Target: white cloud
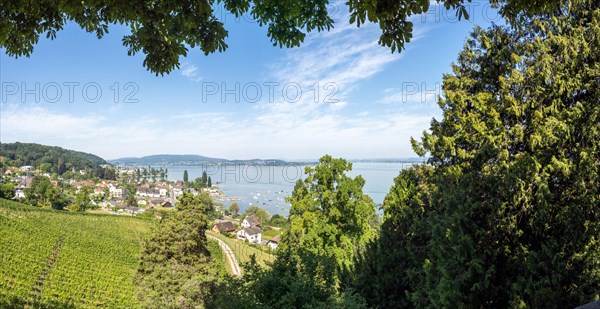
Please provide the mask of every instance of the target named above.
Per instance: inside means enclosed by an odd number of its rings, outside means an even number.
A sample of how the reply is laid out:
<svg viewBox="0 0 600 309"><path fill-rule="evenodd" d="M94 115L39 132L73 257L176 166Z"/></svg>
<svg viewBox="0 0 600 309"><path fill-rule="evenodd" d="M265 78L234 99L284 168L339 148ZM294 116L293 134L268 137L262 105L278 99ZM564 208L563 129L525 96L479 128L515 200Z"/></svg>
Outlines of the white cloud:
<svg viewBox="0 0 600 309"><path fill-rule="evenodd" d="M223 158L283 158L294 159L317 158L326 153L349 158L398 157L414 156L409 141L411 136L418 137L429 125L432 113L412 113L395 105L374 104L367 110L356 110L356 100L353 96L362 82L373 77L401 58L403 54L391 54L389 48L379 46L377 42L380 31L375 23L358 27L348 24L348 16L341 16L333 32L310 33L302 47L288 50L282 59L275 59L264 74L268 80L284 85L291 82L301 85L303 94L297 103L288 103L280 96L275 98L275 103L259 103L236 112L200 112L173 110L171 114L157 114L150 111L125 115L117 109L109 115L81 115L64 111L58 112L42 107L12 105L3 109L0 118L0 141L5 142L35 142L95 153L108 159L129 156L140 156L159 153L187 154L192 153ZM198 66L184 61L180 70L181 75L193 81L201 81ZM397 101L400 90L391 88L384 91L381 101L391 103ZM327 97L339 101L333 104L323 103ZM415 41L425 33L416 31ZM313 89L318 82L318 93Z"/></svg>
<svg viewBox="0 0 600 309"><path fill-rule="evenodd" d="M423 129L428 127L431 116L416 116L399 112L392 112L365 114L349 117L331 113L319 113L298 121L278 113L266 115L262 118L239 119L236 115L223 113L211 113L191 115L133 116L118 121L96 115L79 116L65 112L57 113L42 107L12 106L2 110L0 125L0 142L34 142L94 153L108 159L129 156L140 156L159 153L187 154L192 153L225 158L264 158L281 157L290 159L316 158L326 153L347 157L405 157L414 156L409 144L410 136L418 137Z"/></svg>
<svg viewBox="0 0 600 309"><path fill-rule="evenodd" d="M201 81L202 79L201 77L197 77L198 75L198 67L195 65L191 63L187 62L183 62L180 67L180 71L183 76L191 80L192 81Z"/></svg>

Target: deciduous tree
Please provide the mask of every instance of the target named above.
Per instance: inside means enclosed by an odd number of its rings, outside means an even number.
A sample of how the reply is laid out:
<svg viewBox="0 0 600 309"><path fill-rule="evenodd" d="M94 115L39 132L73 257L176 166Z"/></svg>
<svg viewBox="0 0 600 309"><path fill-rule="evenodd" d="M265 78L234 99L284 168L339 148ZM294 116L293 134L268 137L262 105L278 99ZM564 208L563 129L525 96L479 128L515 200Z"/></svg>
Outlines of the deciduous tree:
<svg viewBox="0 0 600 309"><path fill-rule="evenodd" d="M247 210L246 209L245 216L253 216L263 225L268 222L271 216L268 211L265 210L257 206L251 206Z"/></svg>
<svg viewBox="0 0 600 309"><path fill-rule="evenodd" d="M317 308L339 307L344 308L365 308L362 299L340 284L344 281L343 274L354 268L354 256L365 249L368 242L374 238L375 232L368 222L375 211L375 205L361 192L365 182L361 175L353 178L346 175L353 165L342 159L335 159L328 155L321 158L314 168L306 167L307 179L298 182L289 200L291 204L290 217L290 226L284 233L276 254L277 258L274 262L271 270L254 272L255 279L250 278L251 291L258 303L265 307L286 308L310 307Z"/></svg>
<svg viewBox="0 0 600 309"><path fill-rule="evenodd" d="M239 205L235 200L234 203L233 201L229 207L230 212L231 212L234 217L239 213L240 209Z"/></svg>
<svg viewBox="0 0 600 309"><path fill-rule="evenodd" d="M10 199L14 198L15 194L15 187L13 184L9 183L0 183L0 198L9 199Z"/></svg>
<svg viewBox="0 0 600 309"><path fill-rule="evenodd" d="M157 74L169 73L180 64L179 56L186 56L189 48L198 48L206 54L227 49L226 39L228 33L216 10L221 3L224 10L238 17L243 14L249 14L258 25L267 27L267 35L275 45L289 47L300 46L308 32L330 30L333 26L332 14L337 13L337 3L331 3L327 0L299 1L295 0L275 1L227 0L223 2L186 0L180 1L143 1L131 2L91 0L85 1L36 2L18 0L0 2L0 46L11 56L30 56L41 34L53 40L68 21L76 22L85 30L101 38L109 31L109 25L118 23L128 25L131 31L122 40L129 56L141 51L146 55L142 65ZM347 0L346 4L350 13L350 22L360 27L366 23L377 23L381 30L379 45L390 47L392 52L401 50L412 37L413 27L410 16L428 11L431 3L427 0L411 1L406 0L382 2L371 0L367 1ZM500 6L502 15L518 21L522 16L555 10L564 1L489 0L492 4ZM459 18L468 18L468 11L465 7L465 0L437 0L447 9L456 9Z"/></svg>
<svg viewBox="0 0 600 309"><path fill-rule="evenodd" d="M91 200L90 197L91 189L87 187L82 187L76 195L75 199L71 205L69 205L69 210L72 212L78 212L85 211L88 206L89 205Z"/></svg>
<svg viewBox="0 0 600 309"><path fill-rule="evenodd" d="M281 227L285 227L288 225L288 221L284 216L277 214L276 214L272 216L269 222L270 225L272 226Z"/></svg>
<svg viewBox="0 0 600 309"><path fill-rule="evenodd" d="M32 180L30 188L26 188L25 191L26 202L32 206L45 207L52 208L52 201L57 200L58 191L54 188L52 184L48 178L44 176L35 176Z"/></svg>

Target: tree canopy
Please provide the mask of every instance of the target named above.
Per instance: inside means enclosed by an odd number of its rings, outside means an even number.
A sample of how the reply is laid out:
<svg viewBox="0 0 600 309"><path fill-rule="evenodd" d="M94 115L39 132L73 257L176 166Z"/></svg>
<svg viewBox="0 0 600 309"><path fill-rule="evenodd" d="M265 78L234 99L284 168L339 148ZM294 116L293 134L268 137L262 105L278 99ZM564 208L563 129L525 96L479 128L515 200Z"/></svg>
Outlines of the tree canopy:
<svg viewBox="0 0 600 309"><path fill-rule="evenodd" d="M269 222L269 225L277 227L285 227L288 225L288 221L284 216L277 214L276 214L272 216Z"/></svg>
<svg viewBox="0 0 600 309"><path fill-rule="evenodd" d="M199 191L205 188L213 186L212 185L212 181L209 176L208 176L206 171L203 171L201 177L197 177L192 183L193 188ZM187 181L187 171L188 170L184 171L184 181Z"/></svg>
<svg viewBox="0 0 600 309"><path fill-rule="evenodd" d="M203 193L195 197L191 194L185 193L179 198L175 211L162 213L162 218L158 221L151 238L146 241L136 279L138 287L138 296L145 308L204 308L211 301L218 278L226 276L215 264L207 247L207 241L205 232L209 224L207 210L213 208L209 197Z"/></svg>
<svg viewBox="0 0 600 309"><path fill-rule="evenodd" d="M238 205L237 201L235 201L231 203L229 207L229 210L234 217L237 216L240 210L239 203Z"/></svg>
<svg viewBox="0 0 600 309"><path fill-rule="evenodd" d="M68 203L64 200L64 196L61 195L57 188L52 185L51 181L47 177L43 176L36 176L32 179L30 187L24 190L25 195L26 203L33 206L50 208L61 209Z"/></svg>
<svg viewBox="0 0 600 309"><path fill-rule="evenodd" d="M130 34L124 36L122 41L129 56L141 52L145 54L143 66L157 75L171 72L180 65L179 57L187 55L189 48L198 48L207 55L214 52L222 52L228 47L224 39L229 35L218 15L217 6L222 5L225 10L237 17L247 13L261 26L267 26L267 34L274 46L287 47L300 46L308 32L330 30L333 26L332 12L328 9L337 4L326 0L300 1L295 0L273 1L232 0L216 1L196 1L192 0L174 1L104 1L100 0L80 1L33 1L17 0L0 2L0 47L5 49L9 56L30 56L41 35L54 39L67 22L74 22L87 32L93 33L101 39L113 24L124 24L130 27ZM379 44L390 48L392 52L400 51L412 37L413 25L409 19L412 15L427 12L430 6L430 0L370 1L347 0L346 4L349 10L351 23L359 27L369 22L378 24L381 30ZM500 6L502 14L512 20L528 15L556 10L563 1L489 0L491 4ZM464 0L437 0L447 9L456 9L459 18L469 18Z"/></svg>
<svg viewBox="0 0 600 309"><path fill-rule="evenodd" d="M529 17L520 28L494 26L486 30L477 28L473 31L450 74L444 75L444 95L439 101L444 117L431 123L431 131L425 133L420 141L413 140L414 150L423 155L429 155L428 165L401 172L384 203L385 218L381 234L373 254L365 256L357 277L357 288L369 304L387 307L531 307L570 308L598 299L600 259L600 186L600 82L600 17L600 5L592 1L575 1L560 14Z"/></svg>
<svg viewBox="0 0 600 309"><path fill-rule="evenodd" d="M108 163L105 160L95 155L87 153L69 150L54 146L49 146L31 143L18 143L4 143L0 144L0 153L5 159L5 166L20 166L29 165L38 168L44 172L61 175L68 170L74 169L79 170L87 169L94 170L99 169L103 172L97 176L101 178L106 178L106 176L114 177L114 171L111 175L106 175L106 169L100 166Z"/></svg>
<svg viewBox="0 0 600 309"><path fill-rule="evenodd" d="M0 183L0 198L9 199L11 199L15 197L15 190L14 192L15 187L14 184L10 183Z"/></svg>
<svg viewBox="0 0 600 309"><path fill-rule="evenodd" d="M255 206L251 206L245 211L245 216L253 216L263 225L268 222L271 217L270 213L267 211L259 207L254 205ZM239 208L238 206L238 210L239 212Z"/></svg>
<svg viewBox="0 0 600 309"><path fill-rule="evenodd" d="M306 168L307 178L297 183L289 201L291 205L289 222L276 253L277 257L269 271L248 267L246 280L250 281L251 294L260 307L277 308L360 308L365 306L363 302L342 290L342 283L346 270L352 270L355 255L365 249L367 242L375 237L375 231L369 224L369 220L375 211L375 206L371 199L363 194L364 179L359 176L352 178L345 174L351 170L352 163L326 155L320 159L318 166Z"/></svg>
<svg viewBox="0 0 600 309"><path fill-rule="evenodd" d="M91 189L88 187L83 187L79 189L79 191L75 196L75 200L69 206L69 210L73 212L78 212L85 211L86 209L89 205L91 201L90 197Z"/></svg>

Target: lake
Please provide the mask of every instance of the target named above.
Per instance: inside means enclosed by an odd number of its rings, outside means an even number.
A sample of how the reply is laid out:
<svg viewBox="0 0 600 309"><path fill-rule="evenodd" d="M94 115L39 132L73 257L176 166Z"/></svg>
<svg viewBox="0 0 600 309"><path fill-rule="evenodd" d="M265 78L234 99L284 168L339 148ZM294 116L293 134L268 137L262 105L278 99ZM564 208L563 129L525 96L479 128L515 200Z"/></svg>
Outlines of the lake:
<svg viewBox="0 0 600 309"><path fill-rule="evenodd" d="M230 164L218 165L187 166L168 166L168 180L183 180L183 173L187 169L190 182L201 175L204 170L211 179L213 185L218 185L221 190L229 199L218 201L227 207L231 203L231 199L237 199L241 212L253 205L259 206L272 214L288 215L290 204L285 202L285 197L290 196L296 181L304 176L305 166L296 165L276 166L261 166ZM362 175L366 182L363 191L370 196L378 204L382 203L392 184L401 169L411 166L411 163L376 163L354 162L352 171L347 174L352 177Z"/></svg>

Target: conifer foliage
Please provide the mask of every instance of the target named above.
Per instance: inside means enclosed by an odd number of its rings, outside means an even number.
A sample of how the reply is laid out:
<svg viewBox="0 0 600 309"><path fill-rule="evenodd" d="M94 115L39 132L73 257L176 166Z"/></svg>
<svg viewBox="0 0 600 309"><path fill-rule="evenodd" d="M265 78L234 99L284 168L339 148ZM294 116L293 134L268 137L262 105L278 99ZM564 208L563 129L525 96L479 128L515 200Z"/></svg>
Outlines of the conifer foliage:
<svg viewBox="0 0 600 309"><path fill-rule="evenodd" d="M157 224L151 238L146 243L141 258L141 262L136 280L138 287L138 296L144 308L192 308L205 307L216 284L220 271L215 267L207 247L207 242L205 232L208 227L209 220L206 214L211 206L210 198L204 194L196 197L186 193L179 200L175 211L164 214Z"/></svg>
<svg viewBox="0 0 600 309"><path fill-rule="evenodd" d="M384 307L543 307L570 308L598 299L600 283L600 178L600 8L597 1L575 1L558 13L530 18L518 29L494 26L487 30L475 29L453 67L453 73L444 76L444 97L438 102L443 111L443 119L432 121L430 133L425 133L420 141L413 140L414 150L429 157L429 166L401 172L384 203L385 216L381 236L376 247L378 254L364 259L359 277L366 281L356 283L369 304Z"/></svg>

